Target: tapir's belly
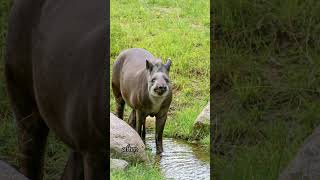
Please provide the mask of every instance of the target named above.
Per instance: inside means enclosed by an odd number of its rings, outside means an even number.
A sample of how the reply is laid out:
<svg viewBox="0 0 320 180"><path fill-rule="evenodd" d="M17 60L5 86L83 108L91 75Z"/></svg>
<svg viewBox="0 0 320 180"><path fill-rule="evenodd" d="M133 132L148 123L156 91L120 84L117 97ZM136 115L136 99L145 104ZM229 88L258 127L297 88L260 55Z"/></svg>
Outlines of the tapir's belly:
<svg viewBox="0 0 320 180"><path fill-rule="evenodd" d="M142 97L141 99L139 92L139 88L136 87L135 83L137 83L138 82L133 82L129 80L125 81L122 81L120 86L121 88L121 93L123 98L127 105L134 109L136 109L140 107L142 102L141 101Z"/></svg>

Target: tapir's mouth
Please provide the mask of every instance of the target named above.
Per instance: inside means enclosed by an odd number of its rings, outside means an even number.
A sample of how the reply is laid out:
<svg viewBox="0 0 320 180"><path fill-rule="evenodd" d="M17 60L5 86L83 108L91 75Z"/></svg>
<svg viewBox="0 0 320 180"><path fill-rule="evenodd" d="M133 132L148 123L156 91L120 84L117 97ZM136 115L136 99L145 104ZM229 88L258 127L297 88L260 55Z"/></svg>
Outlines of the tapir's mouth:
<svg viewBox="0 0 320 180"><path fill-rule="evenodd" d="M158 96L163 96L161 95L166 94L164 93L168 90L164 90L157 88L155 88L154 91Z"/></svg>

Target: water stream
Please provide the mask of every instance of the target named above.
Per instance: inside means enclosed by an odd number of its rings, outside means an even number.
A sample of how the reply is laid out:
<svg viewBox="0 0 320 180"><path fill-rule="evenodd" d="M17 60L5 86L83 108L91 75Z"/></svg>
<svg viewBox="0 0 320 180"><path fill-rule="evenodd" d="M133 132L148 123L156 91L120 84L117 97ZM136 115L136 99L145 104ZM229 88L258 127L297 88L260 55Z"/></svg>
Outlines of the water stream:
<svg viewBox="0 0 320 180"><path fill-rule="evenodd" d="M163 141L163 145L164 151L161 158L157 156L156 160L159 165L161 170L165 175L166 179L175 180L210 180L210 167L209 162L210 158L209 153L204 151L198 146L194 144L186 143L188 142L182 140L171 138L166 138L164 137ZM146 141L147 148L149 148L152 150L152 154L155 155L156 151L155 142L154 130L147 130Z"/></svg>

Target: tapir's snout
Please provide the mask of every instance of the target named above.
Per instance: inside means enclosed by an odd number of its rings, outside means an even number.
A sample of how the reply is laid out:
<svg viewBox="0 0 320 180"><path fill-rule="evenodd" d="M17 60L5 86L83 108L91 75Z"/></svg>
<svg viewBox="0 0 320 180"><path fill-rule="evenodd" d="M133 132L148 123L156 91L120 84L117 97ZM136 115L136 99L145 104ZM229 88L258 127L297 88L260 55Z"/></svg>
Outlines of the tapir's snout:
<svg viewBox="0 0 320 180"><path fill-rule="evenodd" d="M162 95L166 92L168 88L167 89L167 85L160 85L156 86L156 88L154 90L157 94L161 96Z"/></svg>
<svg viewBox="0 0 320 180"><path fill-rule="evenodd" d="M165 92L167 90L167 86L165 85L161 85L163 86L159 86L159 88L160 90Z"/></svg>
<svg viewBox="0 0 320 180"><path fill-rule="evenodd" d="M163 72L156 72L154 73L149 75L148 80L149 78L148 85L148 89L152 96L158 97L163 96L163 97L167 96L170 92L170 81L168 76L169 75Z"/></svg>

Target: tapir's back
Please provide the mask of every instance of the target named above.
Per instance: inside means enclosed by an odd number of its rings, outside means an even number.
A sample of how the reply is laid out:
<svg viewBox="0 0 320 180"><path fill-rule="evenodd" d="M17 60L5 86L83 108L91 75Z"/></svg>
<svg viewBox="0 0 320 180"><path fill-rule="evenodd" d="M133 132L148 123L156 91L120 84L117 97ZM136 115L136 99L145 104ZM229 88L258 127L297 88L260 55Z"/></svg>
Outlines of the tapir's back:
<svg viewBox="0 0 320 180"><path fill-rule="evenodd" d="M127 76L129 80L130 79L134 77L142 71L146 71L146 59L150 62L155 63L161 61L153 56L150 52L144 49L138 48L132 48L124 51L120 53L117 59L117 63L121 64L121 76Z"/></svg>
<svg viewBox="0 0 320 180"><path fill-rule="evenodd" d="M120 53L118 60L123 61L123 68L122 66L123 71L127 71L126 68L134 67L134 69L145 69L146 65L146 59L150 60L151 62L154 61L155 61L155 57L148 51L144 49L138 48L130 48L132 49L128 49Z"/></svg>
<svg viewBox="0 0 320 180"><path fill-rule="evenodd" d="M133 101L132 98L137 98L139 95L136 93L141 93L147 85L147 80L146 60L147 58L150 62L154 62L158 61L151 53L144 49L138 48L133 48L122 51L118 56L116 61L113 66L113 71L112 80L113 90L116 94L120 93L125 100L128 105L132 107L136 105L132 104Z"/></svg>

